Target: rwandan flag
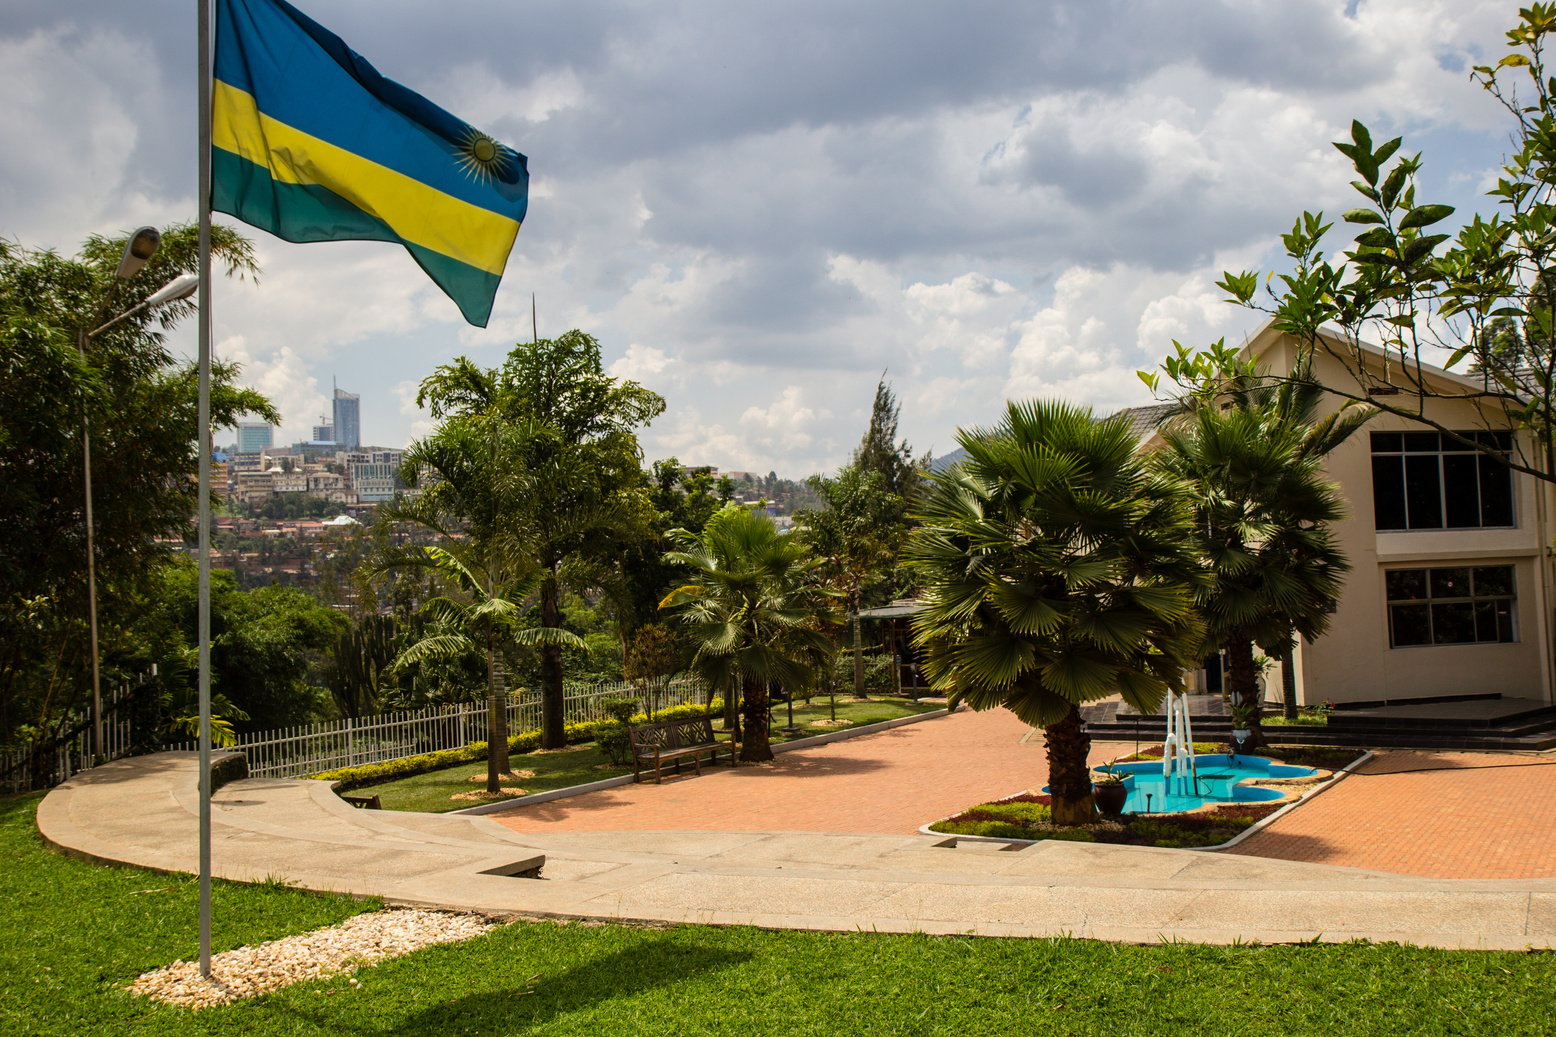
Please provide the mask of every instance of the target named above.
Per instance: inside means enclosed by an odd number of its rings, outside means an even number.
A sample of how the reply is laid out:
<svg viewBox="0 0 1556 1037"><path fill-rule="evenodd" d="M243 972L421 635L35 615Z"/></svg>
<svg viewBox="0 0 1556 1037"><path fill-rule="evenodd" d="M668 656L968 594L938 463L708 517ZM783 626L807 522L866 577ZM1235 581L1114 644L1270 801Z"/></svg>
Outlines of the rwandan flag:
<svg viewBox="0 0 1556 1037"><path fill-rule="evenodd" d="M291 241L378 240L402 243L432 280L456 302L469 324L485 327L507 258L527 208L527 158L379 73L337 37L282 0L217 0L212 139L212 208Z"/></svg>

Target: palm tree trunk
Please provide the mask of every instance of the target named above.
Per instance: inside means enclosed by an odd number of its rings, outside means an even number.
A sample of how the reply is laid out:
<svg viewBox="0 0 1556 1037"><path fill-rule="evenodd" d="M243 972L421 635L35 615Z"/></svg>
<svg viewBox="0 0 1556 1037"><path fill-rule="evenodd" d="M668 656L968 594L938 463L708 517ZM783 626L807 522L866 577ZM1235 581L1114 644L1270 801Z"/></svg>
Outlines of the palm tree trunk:
<svg viewBox="0 0 1556 1037"><path fill-rule="evenodd" d="M565 708L561 646L547 643L541 647L541 747L549 749L560 749L566 746L565 723ZM561 627L557 563L553 561L548 566L549 572L540 589L541 619L542 626L553 629Z"/></svg>
<svg viewBox="0 0 1556 1037"><path fill-rule="evenodd" d="M1078 708L1072 704L1064 718L1057 723L1044 728L1052 806L1052 821L1059 825L1077 825L1090 824L1096 821L1090 769L1087 761L1091 741L1083 726Z"/></svg>
<svg viewBox="0 0 1556 1037"><path fill-rule="evenodd" d="M1281 654L1283 714L1287 720L1296 720L1298 716L1298 710L1294 664L1294 653L1290 648Z"/></svg>
<svg viewBox="0 0 1556 1037"><path fill-rule="evenodd" d="M487 791L494 794L500 791L501 776L510 772L507 720L507 701L504 654L493 634L488 632L489 695L488 700L488 746Z"/></svg>
<svg viewBox="0 0 1556 1037"><path fill-rule="evenodd" d="M744 731L741 743L740 759L744 762L764 762L773 759L774 755L770 747L767 684L763 681L743 678Z"/></svg>
<svg viewBox="0 0 1556 1037"><path fill-rule="evenodd" d="M1266 744L1257 712L1262 705L1258 679L1258 671L1254 661L1254 646L1251 640L1233 640L1226 644L1228 663L1228 686L1232 702L1237 706L1247 707L1251 712L1248 728L1250 735L1242 748L1253 750L1261 748Z"/></svg>
<svg viewBox="0 0 1556 1037"><path fill-rule="evenodd" d="M853 689L855 698L862 699L867 698L865 687L865 671L863 653L861 620L859 614L861 603L861 594L857 585L850 591L850 604L852 616L853 656Z"/></svg>
<svg viewBox="0 0 1556 1037"><path fill-rule="evenodd" d="M724 690L724 716L725 730L729 732L737 743L742 742L740 718L741 697L738 683L730 683Z"/></svg>

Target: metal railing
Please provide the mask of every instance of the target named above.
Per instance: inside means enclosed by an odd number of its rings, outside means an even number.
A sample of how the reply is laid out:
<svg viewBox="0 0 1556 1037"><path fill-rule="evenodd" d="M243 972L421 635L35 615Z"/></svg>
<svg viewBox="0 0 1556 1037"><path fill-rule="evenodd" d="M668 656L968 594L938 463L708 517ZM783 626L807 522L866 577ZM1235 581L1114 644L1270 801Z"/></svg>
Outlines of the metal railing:
<svg viewBox="0 0 1556 1037"><path fill-rule="evenodd" d="M451 707L433 707L239 735L237 744L228 748L245 753L252 777L294 777L456 748L486 739L487 715L485 703L469 703ZM706 701L705 688L692 678L658 682L651 692L646 684L625 682L569 685L564 689L564 723L606 719L602 702L609 698L636 698L642 708L664 709L678 704ZM539 730L542 721L539 690L518 689L509 695L507 722L510 735ZM193 749L193 744L168 746L170 749Z"/></svg>
<svg viewBox="0 0 1556 1037"><path fill-rule="evenodd" d="M132 754L135 736L127 704L157 673L153 666L150 672L132 682L117 685L104 696L103 744L94 754L92 723L89 711L72 714L61 727L63 733L47 743L0 754L0 791L11 794L52 787L69 779L72 775L103 761L116 759Z"/></svg>

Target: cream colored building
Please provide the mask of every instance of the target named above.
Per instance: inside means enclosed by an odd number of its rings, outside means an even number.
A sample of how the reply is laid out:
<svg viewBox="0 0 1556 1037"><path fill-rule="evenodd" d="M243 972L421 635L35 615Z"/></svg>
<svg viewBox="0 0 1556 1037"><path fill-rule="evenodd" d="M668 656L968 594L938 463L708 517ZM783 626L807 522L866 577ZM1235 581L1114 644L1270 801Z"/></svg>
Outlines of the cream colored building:
<svg viewBox="0 0 1556 1037"><path fill-rule="evenodd" d="M1302 642L1294 654L1299 702L1372 702L1490 694L1548 701L1552 700L1551 565L1551 486L1461 447L1422 424L1381 413L1327 457L1325 466L1348 504L1348 514L1333 529L1352 566L1327 633L1312 643ZM1454 398L1426 398L1424 413L1453 431L1476 432L1487 443L1509 450L1518 446L1497 404L1475 401L1476 381L1432 367L1421 372L1433 393ZM1290 370L1297 342L1265 325L1245 349L1265 371ZM1386 372L1381 353L1372 350L1364 358L1381 396L1397 405L1414 399L1400 371ZM1343 362L1319 352L1313 371L1323 383L1356 391L1356 381ZM1278 668L1269 681L1272 697L1279 696ZM1328 395L1325 405L1332 411L1344 402ZM1144 448L1159 445L1159 436L1148 435Z"/></svg>

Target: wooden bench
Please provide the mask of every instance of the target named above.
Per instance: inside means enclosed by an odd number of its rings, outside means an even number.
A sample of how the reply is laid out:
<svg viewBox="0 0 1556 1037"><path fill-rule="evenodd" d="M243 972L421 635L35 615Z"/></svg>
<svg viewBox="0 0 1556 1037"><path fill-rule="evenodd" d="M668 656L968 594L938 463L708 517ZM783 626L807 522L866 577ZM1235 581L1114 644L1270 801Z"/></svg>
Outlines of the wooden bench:
<svg viewBox="0 0 1556 1037"><path fill-rule="evenodd" d="M717 739L714 735L711 717L706 716L631 725L628 732L633 758L635 779L641 782L645 770L652 765L656 783L662 783L662 768L665 763L674 762L678 772L681 759L690 759L700 776L700 758L706 754L716 765L720 751L728 750L732 765L738 765L735 742L731 739Z"/></svg>

